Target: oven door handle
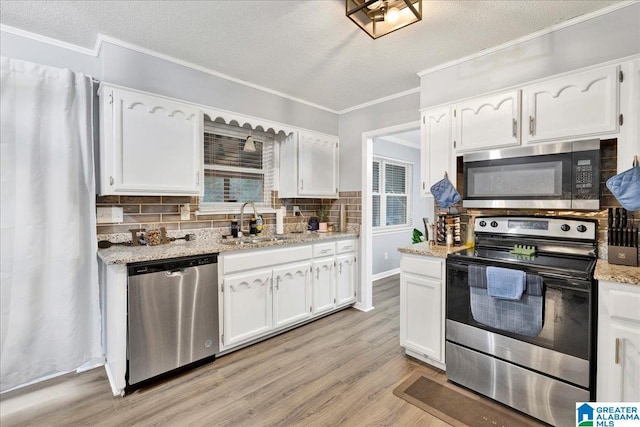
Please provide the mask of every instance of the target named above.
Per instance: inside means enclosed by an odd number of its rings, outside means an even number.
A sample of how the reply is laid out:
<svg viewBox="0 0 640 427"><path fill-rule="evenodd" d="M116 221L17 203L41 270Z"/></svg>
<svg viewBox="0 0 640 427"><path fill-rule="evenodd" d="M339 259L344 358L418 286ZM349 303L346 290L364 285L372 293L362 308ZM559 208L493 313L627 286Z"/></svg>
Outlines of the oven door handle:
<svg viewBox="0 0 640 427"><path fill-rule="evenodd" d="M560 274L552 273L546 273L542 274L542 277L546 277L563 280L569 280L574 279L569 275Z"/></svg>

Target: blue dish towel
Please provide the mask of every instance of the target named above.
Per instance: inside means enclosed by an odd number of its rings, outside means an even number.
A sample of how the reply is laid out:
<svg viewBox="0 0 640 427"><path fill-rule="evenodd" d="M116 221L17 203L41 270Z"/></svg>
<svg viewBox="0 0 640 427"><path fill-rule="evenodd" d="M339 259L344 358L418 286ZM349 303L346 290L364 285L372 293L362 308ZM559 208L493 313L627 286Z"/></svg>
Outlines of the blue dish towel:
<svg viewBox="0 0 640 427"><path fill-rule="evenodd" d="M487 277L487 290L489 295L495 298L511 300L520 300L525 289L526 279L526 273L522 271L497 267L487 267L486 271Z"/></svg>
<svg viewBox="0 0 640 427"><path fill-rule="evenodd" d="M438 202L439 206L445 209L449 208L452 205L459 202L461 199L460 195L455 188L448 178L449 177L445 174L444 178L433 185L430 190L436 201Z"/></svg>

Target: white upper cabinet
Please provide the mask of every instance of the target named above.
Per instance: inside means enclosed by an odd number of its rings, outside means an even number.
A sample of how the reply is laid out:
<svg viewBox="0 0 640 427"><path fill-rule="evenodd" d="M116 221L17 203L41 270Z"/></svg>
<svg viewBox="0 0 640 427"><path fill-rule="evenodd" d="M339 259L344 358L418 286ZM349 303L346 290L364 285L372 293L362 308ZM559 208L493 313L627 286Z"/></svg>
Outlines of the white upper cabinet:
<svg viewBox="0 0 640 427"><path fill-rule="evenodd" d="M619 66L610 66L550 80L524 87L524 111L523 118L526 122L523 128L523 137L527 143L533 143L567 139L573 139L610 133L618 131L618 104Z"/></svg>
<svg viewBox="0 0 640 427"><path fill-rule="evenodd" d="M300 131L290 135L280 146L280 181L279 196L283 198L297 197L302 198L314 198L318 197L331 198L338 198L338 152L339 146L337 137L308 131Z"/></svg>
<svg viewBox="0 0 640 427"><path fill-rule="evenodd" d="M453 148L453 142L451 128L451 108L448 106L422 112L421 131L421 148L422 196L431 196L430 190L431 186L443 178L444 174L447 173L451 182L455 185L456 174L455 155Z"/></svg>
<svg viewBox="0 0 640 427"><path fill-rule="evenodd" d="M203 116L198 108L166 98L102 84L100 95L100 174L99 193L104 195L117 194L158 195L201 195L203 190Z"/></svg>
<svg viewBox="0 0 640 427"><path fill-rule="evenodd" d="M454 148L458 153L501 147L520 145L519 131L520 103L520 90L512 90L507 92L481 97L459 103L454 106Z"/></svg>

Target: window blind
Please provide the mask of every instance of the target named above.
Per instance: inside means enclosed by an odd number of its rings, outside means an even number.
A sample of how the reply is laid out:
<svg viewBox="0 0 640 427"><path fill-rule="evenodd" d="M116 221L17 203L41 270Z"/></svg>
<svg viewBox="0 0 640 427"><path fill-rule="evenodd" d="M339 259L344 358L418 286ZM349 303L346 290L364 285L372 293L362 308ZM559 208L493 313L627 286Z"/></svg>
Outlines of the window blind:
<svg viewBox="0 0 640 427"><path fill-rule="evenodd" d="M412 165L409 163L383 158L376 158L373 163L372 172L372 221L373 227L379 227L410 226L412 222L411 217L411 191Z"/></svg>
<svg viewBox="0 0 640 427"><path fill-rule="evenodd" d="M213 206L219 206L235 203L240 204L250 200L262 206L269 206L274 177L274 136L267 133L215 123L205 124L204 145L205 185L204 195L201 202L206 205ZM246 138L250 135L254 138L256 152L243 151Z"/></svg>

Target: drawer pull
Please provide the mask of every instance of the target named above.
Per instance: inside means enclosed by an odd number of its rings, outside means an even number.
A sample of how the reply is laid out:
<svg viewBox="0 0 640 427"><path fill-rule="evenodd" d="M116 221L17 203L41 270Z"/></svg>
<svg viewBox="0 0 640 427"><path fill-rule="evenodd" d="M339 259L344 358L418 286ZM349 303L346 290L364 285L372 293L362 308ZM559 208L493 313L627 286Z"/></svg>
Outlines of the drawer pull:
<svg viewBox="0 0 640 427"><path fill-rule="evenodd" d="M615 349L615 364L619 364L619 355L620 339L618 338L616 338Z"/></svg>

